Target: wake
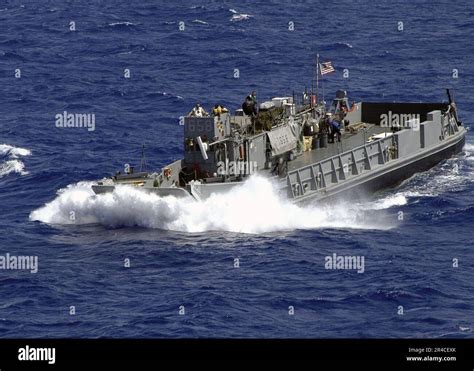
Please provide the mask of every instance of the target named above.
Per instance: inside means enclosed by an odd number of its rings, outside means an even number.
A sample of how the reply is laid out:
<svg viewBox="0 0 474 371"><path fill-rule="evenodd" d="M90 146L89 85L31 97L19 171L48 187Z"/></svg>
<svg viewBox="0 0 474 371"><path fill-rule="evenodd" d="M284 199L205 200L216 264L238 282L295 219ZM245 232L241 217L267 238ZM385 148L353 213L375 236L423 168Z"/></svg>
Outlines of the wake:
<svg viewBox="0 0 474 371"><path fill-rule="evenodd" d="M305 229L329 228L358 229L387 229L394 226L381 222L375 222L365 217L364 207L344 204L297 206L280 196L274 184L268 179L258 176L253 176L248 181L224 194L213 195L204 201L198 201L170 196L160 197L129 186L118 186L113 193L95 195L91 189L91 182L82 182L71 185L59 191L56 198L30 214L30 220L53 224L99 224L109 227L129 227L134 226L188 232L223 231L246 233L259 233ZM385 207L391 207L392 203L387 203ZM382 209L383 205L376 208Z"/></svg>

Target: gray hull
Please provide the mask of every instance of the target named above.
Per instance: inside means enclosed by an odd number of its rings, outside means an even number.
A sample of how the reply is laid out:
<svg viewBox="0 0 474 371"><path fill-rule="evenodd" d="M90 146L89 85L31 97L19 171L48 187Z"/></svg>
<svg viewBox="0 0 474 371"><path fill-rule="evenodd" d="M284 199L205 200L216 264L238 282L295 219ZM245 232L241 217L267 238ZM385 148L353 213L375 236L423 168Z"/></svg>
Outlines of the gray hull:
<svg viewBox="0 0 474 371"><path fill-rule="evenodd" d="M343 182L329 191L323 192L317 195L310 195L294 200L299 203L311 200L325 201L329 201L340 198L353 200L370 197L374 193L386 189L394 187L416 174L429 170L441 162L461 152L465 143L465 137L464 132L452 141L443 144L429 151L418 154L408 159L403 159L381 169L368 173L362 177L349 182Z"/></svg>

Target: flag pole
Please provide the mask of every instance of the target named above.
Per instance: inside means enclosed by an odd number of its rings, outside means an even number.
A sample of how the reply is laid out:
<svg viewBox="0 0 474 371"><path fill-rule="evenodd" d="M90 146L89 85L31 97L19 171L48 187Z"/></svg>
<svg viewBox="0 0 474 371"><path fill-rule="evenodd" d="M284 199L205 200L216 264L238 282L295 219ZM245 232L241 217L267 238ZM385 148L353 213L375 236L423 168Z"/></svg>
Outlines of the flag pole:
<svg viewBox="0 0 474 371"><path fill-rule="evenodd" d="M322 93L322 101L324 105L325 103L325 96L324 81L323 76L321 73L321 77Z"/></svg>
<svg viewBox="0 0 474 371"><path fill-rule="evenodd" d="M319 54L317 54L316 69L316 100L317 106L319 103Z"/></svg>

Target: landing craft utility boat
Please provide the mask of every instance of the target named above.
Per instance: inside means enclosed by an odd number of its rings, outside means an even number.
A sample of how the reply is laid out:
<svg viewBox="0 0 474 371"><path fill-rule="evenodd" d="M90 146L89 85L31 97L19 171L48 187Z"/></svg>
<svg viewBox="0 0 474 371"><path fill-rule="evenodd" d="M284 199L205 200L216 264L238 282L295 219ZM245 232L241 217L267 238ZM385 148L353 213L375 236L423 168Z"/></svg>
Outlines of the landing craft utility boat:
<svg viewBox="0 0 474 371"><path fill-rule="evenodd" d="M184 158L170 164L157 172L134 172L132 168L99 181L91 187L96 194L112 192L117 185L132 185L161 196L191 197L197 200L205 199L214 193L226 192L245 181L251 174L256 173L275 179L282 193L295 202L327 199L335 196L354 197L363 193L369 193L395 185L415 174L429 169L441 161L461 151L464 145L466 130L459 121L456 106L448 89L448 103L379 103L363 102L350 104L345 91L338 91L330 107L316 101L316 96L305 94L301 96L277 97L261 104L256 116L249 110L239 109L234 114L224 113L206 117L185 117L184 122Z"/></svg>

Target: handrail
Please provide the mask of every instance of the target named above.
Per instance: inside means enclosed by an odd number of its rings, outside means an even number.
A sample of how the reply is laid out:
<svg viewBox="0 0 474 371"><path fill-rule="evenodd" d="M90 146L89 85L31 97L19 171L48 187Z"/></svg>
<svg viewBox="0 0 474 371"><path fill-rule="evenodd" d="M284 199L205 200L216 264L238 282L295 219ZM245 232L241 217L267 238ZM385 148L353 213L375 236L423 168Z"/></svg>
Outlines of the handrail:
<svg viewBox="0 0 474 371"><path fill-rule="evenodd" d="M384 165L390 160L389 155L387 142L394 140L391 136L378 139L353 148L342 153L338 153L314 163L297 168L288 172L286 179L289 197L296 198L302 196L308 192L314 192L320 189L325 189L330 183L335 184L348 179L350 175L357 176L366 170L371 171L375 165ZM330 176L330 178L325 177Z"/></svg>

